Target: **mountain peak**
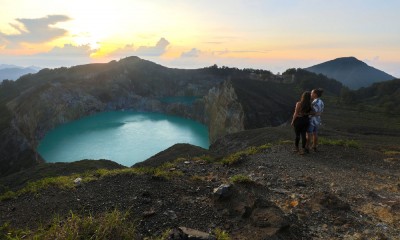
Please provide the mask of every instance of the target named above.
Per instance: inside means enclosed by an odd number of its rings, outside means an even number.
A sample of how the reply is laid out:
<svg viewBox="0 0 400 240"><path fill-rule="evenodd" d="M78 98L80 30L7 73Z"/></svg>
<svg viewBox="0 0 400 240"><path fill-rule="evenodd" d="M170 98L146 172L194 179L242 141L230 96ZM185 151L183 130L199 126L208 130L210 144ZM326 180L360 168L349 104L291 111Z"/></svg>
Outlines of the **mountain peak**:
<svg viewBox="0 0 400 240"><path fill-rule="evenodd" d="M351 56L349 57L342 57L331 60L324 63L318 64L311 67L310 68L320 65L325 64L337 64L344 65L348 67L350 67L356 65L367 65L366 63L356 58L356 57Z"/></svg>
<svg viewBox="0 0 400 240"><path fill-rule="evenodd" d="M345 85L350 88L355 89L368 86L376 82L391 80L396 78L382 71L368 65L364 62L357 59L356 57L351 56L349 57L344 57L338 58L319 64L306 68L304 69L314 73L326 75L327 77L335 79L341 82Z"/></svg>

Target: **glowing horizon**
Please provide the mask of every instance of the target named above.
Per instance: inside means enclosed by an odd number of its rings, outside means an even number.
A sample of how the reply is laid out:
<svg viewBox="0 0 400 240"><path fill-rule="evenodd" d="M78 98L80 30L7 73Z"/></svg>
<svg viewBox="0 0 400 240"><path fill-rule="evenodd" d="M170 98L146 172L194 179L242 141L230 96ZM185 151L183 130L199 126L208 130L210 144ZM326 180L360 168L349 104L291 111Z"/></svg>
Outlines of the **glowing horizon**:
<svg viewBox="0 0 400 240"><path fill-rule="evenodd" d="M242 0L201 1L173 0L167 2L162 0L145 1L121 0L52 1L0 0L3 10L0 16L0 64L35 65L42 67L68 66L94 62L102 62L134 55L170 67L188 68L209 66L214 64L230 66L260 68L279 73L291 67L306 67L340 57L354 56L372 66L398 77L400 76L400 29L393 27L400 19L396 9L400 9L400 2L393 0L381 2L370 0L340 0L328 3L315 0L255 0L250 2Z"/></svg>

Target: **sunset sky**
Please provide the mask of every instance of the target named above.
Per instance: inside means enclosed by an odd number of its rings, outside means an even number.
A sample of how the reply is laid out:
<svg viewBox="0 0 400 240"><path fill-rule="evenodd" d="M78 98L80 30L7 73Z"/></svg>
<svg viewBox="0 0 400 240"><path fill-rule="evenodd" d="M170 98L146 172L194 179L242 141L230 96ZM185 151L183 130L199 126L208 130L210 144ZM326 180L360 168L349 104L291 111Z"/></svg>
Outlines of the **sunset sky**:
<svg viewBox="0 0 400 240"><path fill-rule="evenodd" d="M0 0L0 64L13 64L21 66L55 67L76 65L97 62L106 62L134 55L169 67L188 68L198 68L215 64L241 68L261 68L277 73L292 67L306 67L340 57L354 56L372 66L400 78L400 0L201 0L38 0Z"/></svg>

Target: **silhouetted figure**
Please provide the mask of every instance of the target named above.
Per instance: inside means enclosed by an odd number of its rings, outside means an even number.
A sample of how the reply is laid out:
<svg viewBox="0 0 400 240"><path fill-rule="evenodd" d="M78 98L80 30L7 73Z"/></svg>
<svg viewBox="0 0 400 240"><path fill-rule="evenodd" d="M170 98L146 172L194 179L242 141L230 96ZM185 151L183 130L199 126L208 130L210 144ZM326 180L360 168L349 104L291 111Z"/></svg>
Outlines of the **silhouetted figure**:
<svg viewBox="0 0 400 240"><path fill-rule="evenodd" d="M308 90L302 94L300 101L297 102L296 105L291 124L294 128L296 137L295 138L295 151L300 153L301 154L308 153L309 151L307 147L307 140L306 136L307 130L309 126L310 121L309 117L311 110L311 94ZM300 138L301 136L302 144L302 151L299 151L299 146Z"/></svg>

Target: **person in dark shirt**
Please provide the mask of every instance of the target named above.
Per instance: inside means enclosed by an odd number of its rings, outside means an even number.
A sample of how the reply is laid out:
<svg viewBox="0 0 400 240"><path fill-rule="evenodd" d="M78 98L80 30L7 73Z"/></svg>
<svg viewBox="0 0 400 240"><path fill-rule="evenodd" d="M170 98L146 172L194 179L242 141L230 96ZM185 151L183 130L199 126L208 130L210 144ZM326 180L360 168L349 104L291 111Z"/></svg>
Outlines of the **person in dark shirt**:
<svg viewBox="0 0 400 240"><path fill-rule="evenodd" d="M295 151L301 153L299 154L309 153L309 149L307 147L307 140L306 135L308 127L309 129L310 120L309 116L312 109L311 106L311 94L308 90L302 94L300 101L297 102L295 108L291 124L294 128L295 134ZM301 136L302 144L302 151L299 150L299 146L300 138Z"/></svg>

